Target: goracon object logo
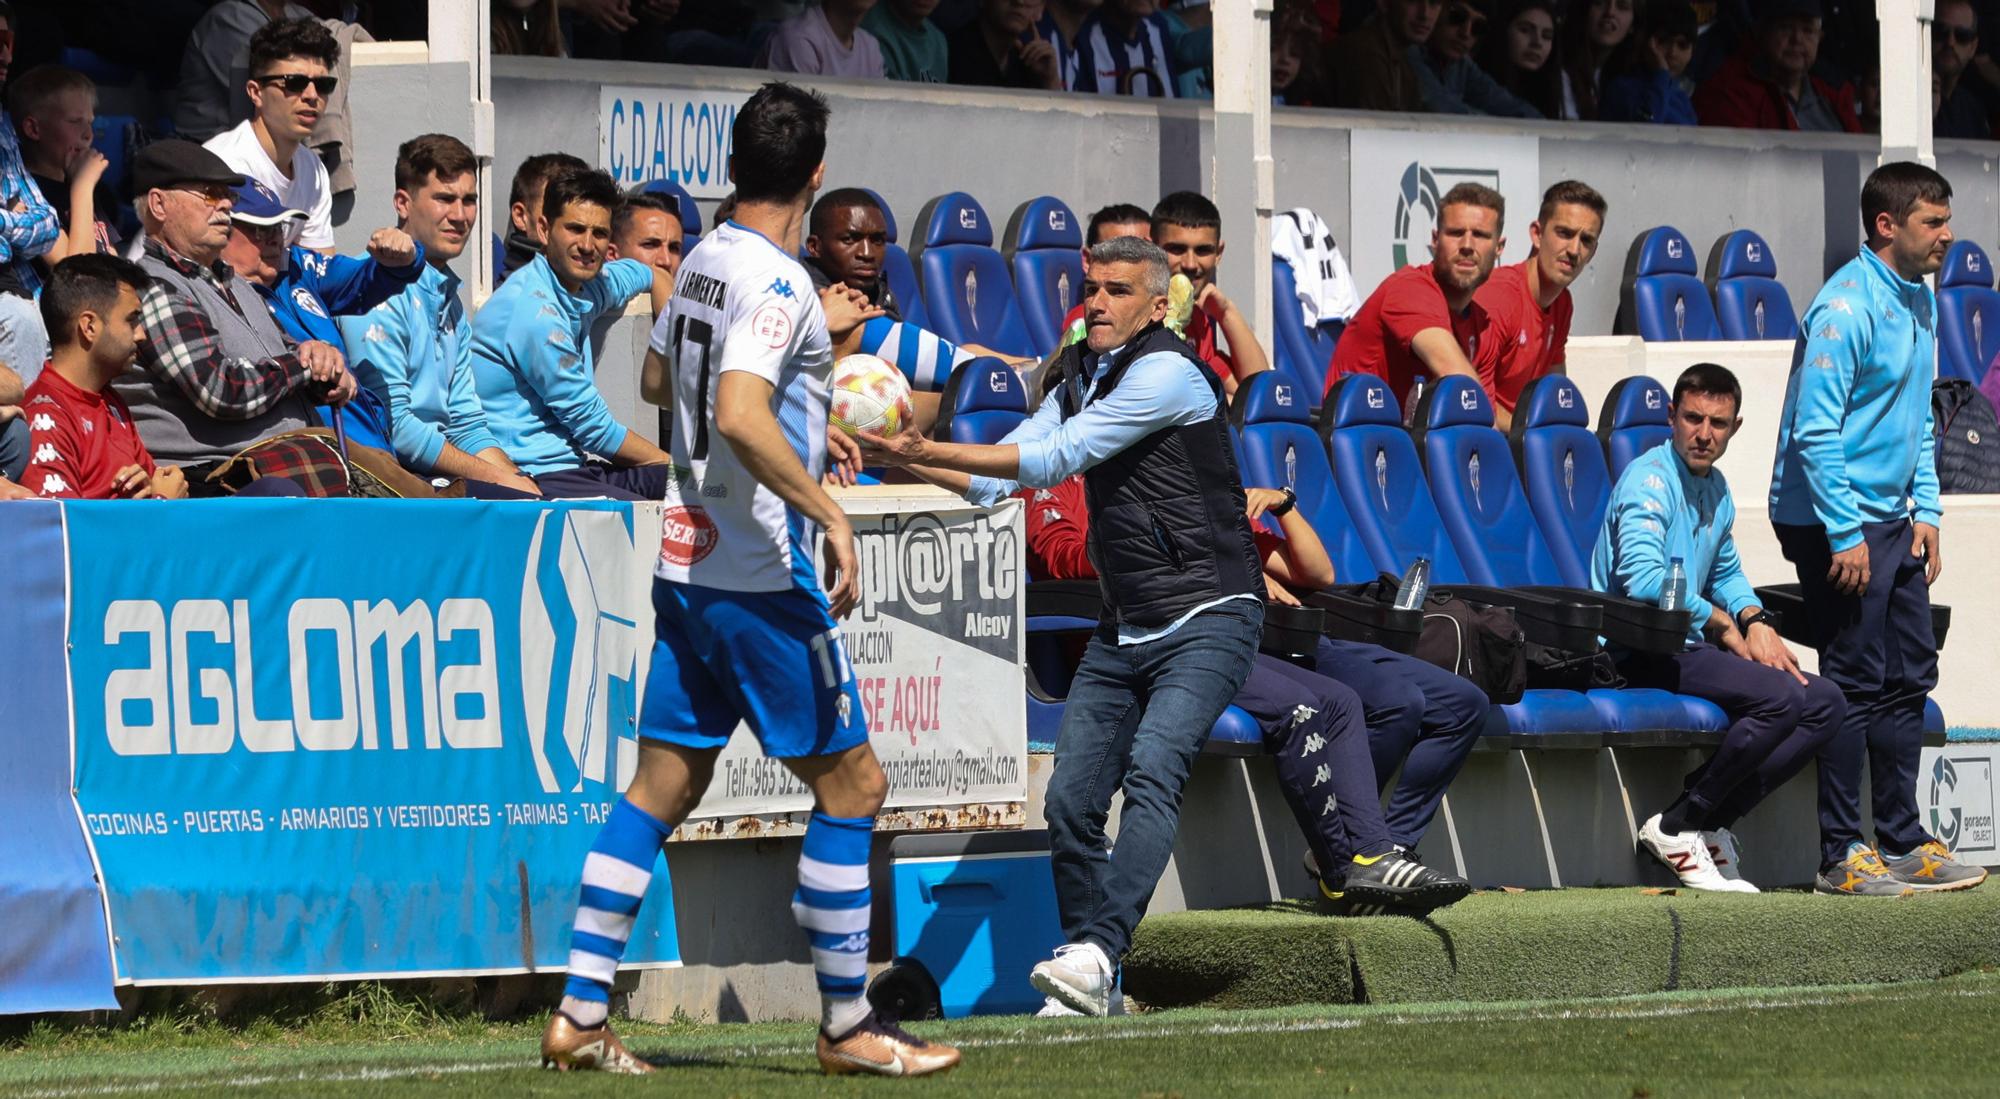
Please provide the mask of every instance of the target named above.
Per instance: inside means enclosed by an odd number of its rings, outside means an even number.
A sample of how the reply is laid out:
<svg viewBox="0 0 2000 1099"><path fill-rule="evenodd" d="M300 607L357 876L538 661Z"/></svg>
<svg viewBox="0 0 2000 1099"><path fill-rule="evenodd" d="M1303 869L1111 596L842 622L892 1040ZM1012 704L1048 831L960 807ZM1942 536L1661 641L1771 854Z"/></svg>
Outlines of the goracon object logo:
<svg viewBox="0 0 2000 1099"><path fill-rule="evenodd" d="M1413 262L1427 262L1430 257L1429 247L1431 235L1441 211L1441 198L1453 186L1462 182L1475 182L1500 190L1500 174L1497 169L1474 167L1428 167L1421 161L1411 161L1402 174L1392 229L1392 255L1394 268L1399 269Z"/></svg>
<svg viewBox="0 0 2000 1099"><path fill-rule="evenodd" d="M1955 791L1957 784L1956 768L1949 759L1939 756L1932 769L1930 799L1932 803L1931 816L1931 831L1951 850L1956 850L1962 823L1962 809L1954 804L1948 810L1943 804L1945 797Z"/></svg>

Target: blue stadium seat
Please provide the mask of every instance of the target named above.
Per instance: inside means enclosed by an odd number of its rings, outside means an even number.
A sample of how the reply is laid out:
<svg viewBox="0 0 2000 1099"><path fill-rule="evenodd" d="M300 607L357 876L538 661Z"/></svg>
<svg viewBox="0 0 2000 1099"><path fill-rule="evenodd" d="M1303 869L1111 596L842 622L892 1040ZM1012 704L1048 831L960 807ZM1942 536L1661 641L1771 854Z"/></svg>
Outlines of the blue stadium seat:
<svg viewBox="0 0 2000 1099"><path fill-rule="evenodd" d="M1029 342L1036 357L1045 357L1055 350L1060 340L1063 319L1083 296L1082 229L1072 211L1059 199L1046 196L1029 201L1016 211L1007 235L1013 243L1011 262L1015 292Z"/></svg>
<svg viewBox="0 0 2000 1099"><path fill-rule="evenodd" d="M1421 442L1420 452L1440 521L1451 538L1467 578L1475 584L1497 586L1566 584L1529 504L1505 437L1494 427L1492 406L1476 378L1447 374L1427 390L1418 407Z"/></svg>
<svg viewBox="0 0 2000 1099"><path fill-rule="evenodd" d="M927 218L923 249L918 258L931 329L953 343L981 345L1005 354L1027 357L1033 354L1004 258L993 247L993 230L987 215L974 198L962 192L952 192L933 201Z"/></svg>
<svg viewBox="0 0 2000 1099"><path fill-rule="evenodd" d="M1413 441L1403 426L1398 402L1385 381L1370 375L1351 375L1341 379L1330 393L1321 421L1339 495L1353 523L1354 532L1375 571L1401 574L1418 555L1430 557L1434 577L1441 582L1457 582L1466 579L1460 560L1438 514Z"/></svg>
<svg viewBox="0 0 2000 1099"><path fill-rule="evenodd" d="M1605 450L1608 474L1613 485L1632 459L1669 439L1671 435L1670 395L1663 385L1650 377L1632 376L1616 382L1607 395L1599 414L1596 432Z"/></svg>
<svg viewBox="0 0 2000 1099"><path fill-rule="evenodd" d="M1251 376L1239 389L1232 404L1232 416L1236 421L1240 476L1246 488L1291 488L1297 495L1297 509L1320 537L1334 565L1336 578L1341 582L1364 582L1378 573L1355 534L1355 528L1340 500L1324 445L1312 426L1307 396L1316 391L1276 369Z"/></svg>
<svg viewBox="0 0 2000 1099"><path fill-rule="evenodd" d="M1634 324L1641 338L1650 341L1717 340L1721 338L1713 304L1706 287L1697 276L1695 252L1685 236L1670 226L1660 226L1644 234L1638 246L1631 292Z"/></svg>
<svg viewBox="0 0 2000 1099"><path fill-rule="evenodd" d="M1548 542L1548 548L1564 586L1589 587L1589 558L1607 509L1611 485L1603 445L1590 430L1588 409L1581 391L1565 376L1549 375L1532 381L1519 395L1511 430L1513 447L1531 509Z"/></svg>
<svg viewBox="0 0 2000 1099"><path fill-rule="evenodd" d="M1717 316L1723 340L1793 340L1798 333L1797 315L1787 291L1778 280L1775 259L1768 244L1756 232L1745 229L1733 231L1719 241L1711 263Z"/></svg>
<svg viewBox="0 0 2000 1099"><path fill-rule="evenodd" d="M1274 366L1297 381L1301 389L1308 395L1309 412L1317 414L1325 391L1325 378L1331 362L1331 339L1322 340L1317 330L1304 325L1300 318L1295 279L1291 266L1283 260L1273 257L1272 299L1274 304Z"/></svg>
<svg viewBox="0 0 2000 1099"><path fill-rule="evenodd" d="M948 382L942 400L949 409L949 419L944 433L951 442L989 444L998 442L1029 415L1025 386L1020 375L1004 361L997 358L982 357L970 360L960 366Z"/></svg>
<svg viewBox="0 0 2000 1099"><path fill-rule="evenodd" d="M921 328L930 328L929 319L911 258L905 249L898 243L898 229L893 212L880 194L871 189L863 188L876 202L884 218L888 244L882 260L882 277L898 305L902 320Z"/></svg>
<svg viewBox="0 0 2000 1099"><path fill-rule="evenodd" d="M91 50L79 47L65 47L58 52L56 63L66 68L75 70L89 77L98 87L121 87L143 83L145 77L139 70L111 60Z"/></svg>
<svg viewBox="0 0 2000 1099"><path fill-rule="evenodd" d="M683 231L683 255L690 253L702 235L704 227L695 199L676 182L663 178L647 182L643 188L646 192L668 196L676 202Z"/></svg>
<svg viewBox="0 0 2000 1099"><path fill-rule="evenodd" d="M1985 252L1973 241L1960 239L1951 246L1937 280L1939 362L1939 377L1967 379L1977 385L2000 348L2000 291L1994 290L1994 272Z"/></svg>

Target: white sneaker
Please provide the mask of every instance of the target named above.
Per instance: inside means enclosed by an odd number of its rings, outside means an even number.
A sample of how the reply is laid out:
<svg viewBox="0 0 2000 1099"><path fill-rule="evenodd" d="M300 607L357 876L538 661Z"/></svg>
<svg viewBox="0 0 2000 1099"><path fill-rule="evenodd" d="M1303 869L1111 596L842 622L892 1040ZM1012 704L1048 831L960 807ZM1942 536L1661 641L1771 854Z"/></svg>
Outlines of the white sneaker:
<svg viewBox="0 0 2000 1099"><path fill-rule="evenodd" d="M1653 814L1641 827L1638 838L1638 845L1676 873L1682 884L1690 888L1726 892L1738 892L1736 885L1718 873L1701 832L1666 833L1660 828L1661 814Z"/></svg>
<svg viewBox="0 0 2000 1099"><path fill-rule="evenodd" d="M1111 963L1098 944L1086 942L1057 947L1053 959L1036 964L1031 973L1031 982L1034 988L1079 1014L1100 1017L1110 1014L1110 1001L1114 983Z"/></svg>
<svg viewBox="0 0 2000 1099"><path fill-rule="evenodd" d="M1083 1017L1083 1013L1076 1011L1052 996L1048 996L1039 1010L1034 1014L1034 1018L1068 1018Z"/></svg>
<svg viewBox="0 0 2000 1099"><path fill-rule="evenodd" d="M1702 831L1701 837L1709 852L1711 860L1720 876L1732 883L1735 891L1749 893L1761 892L1758 888L1743 877L1740 866L1740 842L1729 828Z"/></svg>

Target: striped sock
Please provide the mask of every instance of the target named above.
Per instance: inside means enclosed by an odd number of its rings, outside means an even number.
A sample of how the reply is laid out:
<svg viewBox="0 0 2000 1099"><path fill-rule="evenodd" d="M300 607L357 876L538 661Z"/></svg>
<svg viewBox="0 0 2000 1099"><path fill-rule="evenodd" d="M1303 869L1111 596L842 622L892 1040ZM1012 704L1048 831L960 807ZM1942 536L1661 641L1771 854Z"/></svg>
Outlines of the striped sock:
<svg viewBox="0 0 2000 1099"><path fill-rule="evenodd" d="M805 834L793 907L796 920L808 934L816 977L822 1000L822 1027L830 1036L842 1036L868 1017L869 1008L864 998L869 938L870 898L868 867L874 817L839 818L814 810Z"/></svg>
<svg viewBox="0 0 2000 1099"><path fill-rule="evenodd" d="M622 797L615 805L584 863L580 896L574 924L563 1008L579 1026L592 1027L604 1019L611 985L669 828Z"/></svg>

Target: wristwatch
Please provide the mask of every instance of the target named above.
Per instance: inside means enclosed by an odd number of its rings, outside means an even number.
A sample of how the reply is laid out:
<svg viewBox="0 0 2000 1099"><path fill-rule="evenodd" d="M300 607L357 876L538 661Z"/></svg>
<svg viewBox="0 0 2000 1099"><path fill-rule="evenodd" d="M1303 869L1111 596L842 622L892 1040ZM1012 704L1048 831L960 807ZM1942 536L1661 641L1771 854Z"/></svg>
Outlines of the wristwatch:
<svg viewBox="0 0 2000 1099"><path fill-rule="evenodd" d="M1283 497L1282 501L1267 508L1267 513L1277 517L1281 517L1291 512L1296 507L1297 497L1293 489L1287 487L1281 490Z"/></svg>
<svg viewBox="0 0 2000 1099"><path fill-rule="evenodd" d="M1742 620L1739 624L1739 631L1747 636L1748 629L1759 623L1764 623L1776 631L1779 626L1779 616L1770 611L1760 608Z"/></svg>

